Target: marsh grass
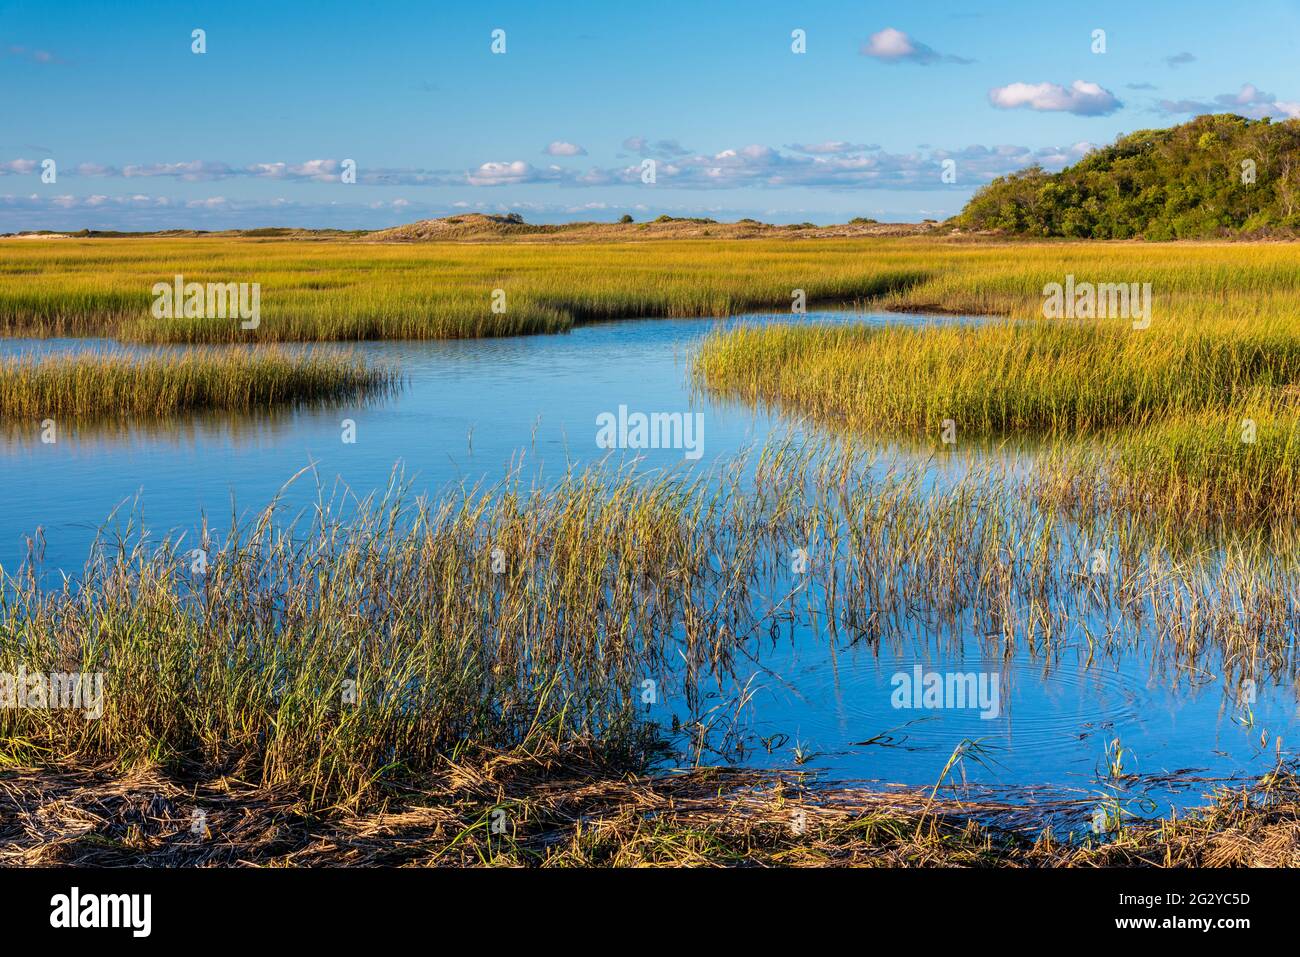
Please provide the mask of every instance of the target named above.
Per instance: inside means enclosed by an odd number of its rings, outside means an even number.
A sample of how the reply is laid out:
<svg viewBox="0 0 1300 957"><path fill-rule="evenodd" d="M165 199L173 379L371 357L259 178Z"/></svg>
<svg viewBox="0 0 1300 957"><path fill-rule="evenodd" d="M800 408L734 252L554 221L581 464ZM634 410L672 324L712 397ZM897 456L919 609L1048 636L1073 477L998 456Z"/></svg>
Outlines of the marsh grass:
<svg viewBox="0 0 1300 957"><path fill-rule="evenodd" d="M131 341L184 343L470 337L566 331L578 323L630 317L701 317L790 308L794 290L802 288L809 302L1000 316L1003 320L951 327L865 329L800 326L739 331L708 339L695 366L701 382L717 393L804 413L826 424L907 441L937 443L944 420L953 420L959 441L991 436L1055 442L1088 437L1106 445L1105 454L1075 461L1108 470L1114 500L1145 502L1149 496L1210 520L1216 508L1240 521L1271 521L1296 513L1289 495L1292 451L1279 443L1295 416L1279 405L1251 455L1225 454L1208 435L1299 385L1300 339L1293 333L1300 288L1292 245L1231 243L964 242L949 239L699 240L577 244L440 242L385 245L343 239L313 242L244 238L153 238L8 242L0 266L0 329L9 334L113 335ZM149 313L151 286L180 273L191 281L259 282L264 322L251 332L231 320L154 320ZM1043 287L1068 275L1082 281L1151 283L1153 294L1151 326L1137 333L1122 319L1063 324L1042 319ZM506 291L506 312L490 310L495 288Z"/></svg>
<svg viewBox="0 0 1300 957"><path fill-rule="evenodd" d="M1037 467L1054 497L1084 506L1141 509L1164 521L1185 521L1204 527L1266 528L1300 518L1300 502L1294 494L1299 435L1300 345L1292 315L1282 310L1289 279L1250 304L1235 296L1213 297L1175 315L1154 317L1151 327L1135 331L1127 320L1063 321L1027 318L968 324L886 327L827 325L744 326L708 335L693 359L695 383L712 394L803 415L837 432L938 449L948 437L958 444L1008 441L1037 444ZM1242 440L1246 423L1253 423L1250 441ZM1223 286L1224 275L1206 277Z"/></svg>
<svg viewBox="0 0 1300 957"><path fill-rule="evenodd" d="M0 712L1 760L14 766L91 764L249 782L312 814L359 810L451 780L493 786L492 767L540 756L549 771L589 760L608 778L647 771L668 745L695 756L730 753L750 684L747 650L809 624L823 640L905 648L922 636L976 644L994 661L1024 649L1048 668L1063 648L1078 648L1091 662L1139 645L1161 650L1151 667L1222 678L1226 703L1247 677L1295 682L1293 636L1300 631L1300 541L1294 528L1295 389L1300 347L1291 331L1298 285L1286 248L1243 246L966 245L934 242L662 243L605 247L403 246L123 240L44 249L34 240L0 265L0 317L9 332L109 333L133 340L243 341L239 324L148 320L148 286L179 271L191 280L262 281L265 316L256 338L288 340L471 336L567 330L576 322L641 315L699 316L788 307L792 288L819 299L1015 316L975 327L871 330L823 327L742 329L706 340L695 367L706 388L810 415L848 435L846 446L765 449L749 481L740 465L704 480L578 472L551 489L469 488L414 503L397 488L364 503L326 501L294 518L277 505L227 533L151 544L133 528L101 540L80 579L50 589L33 566L7 576L0 615L0 671L104 671L109 694L103 719L38 709ZM782 835L775 816L729 831L703 817L653 826L635 814L537 843L489 839L483 796L437 806L428 823L456 835L433 859L560 863L817 859ZM819 834L819 853L834 860L837 840L895 861L981 863L1005 854L1004 838L947 817L932 795L917 817L875 811ZM948 485L919 470L881 471L853 450L856 434L936 438L949 417L965 437L1012 433L1053 443L1027 478L986 462ZM251 395L209 373L160 368L112 377L15 371L7 402L77 403L80 392L115 410L150 407L193 375L238 404ZM1148 330L1037 319L1042 285L1069 273L1102 281L1153 281L1160 306ZM645 679L659 681L678 731L649 721L638 695ZM526 809L527 821L587 815L561 798ZM1246 523L1232 539L1190 533L1235 513ZM787 560L794 546L814 556L810 574L793 578ZM1167 831L1133 840L1131 860L1155 853ZM1232 440L1246 415L1259 423L1255 444ZM490 290L501 287L511 303L504 317L489 312ZM210 553L205 573L192 572L192 548ZM1099 550L1110 570L1088 571Z"/></svg>
<svg viewBox="0 0 1300 957"><path fill-rule="evenodd" d="M7 242L0 268L0 332L10 335L107 335L138 342L214 343L218 342L465 338L563 332L582 322L635 317L711 317L758 309L789 309L794 288L804 289L810 303L870 300L900 291L930 274L915 255L876 246L868 257L860 244L832 241L823 243L677 241L560 245L440 243L389 245L337 241L312 243L242 239L112 239ZM156 282L171 282L176 274L197 282L259 282L262 321L256 330L241 330L239 320L152 318L150 290ZM493 291L505 292L505 311L493 312Z"/></svg>
<svg viewBox="0 0 1300 957"><path fill-rule="evenodd" d="M1172 532L1178 527L1190 534L1237 538L1251 532L1265 539L1276 533L1285 537L1300 515L1297 485L1300 477L1300 418L1289 400L1282 404L1271 401L1241 403L1236 410L1208 410L1129 430L1109 432L1089 441L1057 445L1038 462L1036 480L1042 500L1083 515L1121 508L1138 514Z"/></svg>
<svg viewBox="0 0 1300 957"><path fill-rule="evenodd" d="M0 418L15 420L69 419L78 421L147 419L208 410L257 412L285 406L327 403L390 393L401 385L398 371L368 364L361 357L345 353L293 352L261 347L249 349L204 349L152 354L124 353L67 353L11 358L0 361Z"/></svg>
<svg viewBox="0 0 1300 957"><path fill-rule="evenodd" d="M102 541L77 586L45 594L30 573L12 580L0 620L0 659L12 674L21 658L30 670L107 672L112 689L109 711L97 722L50 712L0 713L6 760L29 760L54 753L235 768L270 786L289 786L315 804L373 798L375 788L427 772L461 748L530 748L592 739L633 767L645 760L646 730L635 714L641 681L659 672L668 653L706 669L719 666L728 653L700 595L706 565L700 550L727 537L718 502L672 483L617 482L610 488L590 472L542 495L506 486L408 506L398 497L358 504L346 523L324 502L298 527L270 509L219 543L202 531L194 542L147 548L141 540ZM684 533L683 508L700 520L710 534L694 541ZM190 548L212 549L206 574L191 575ZM492 572L495 549L505 556L506 572Z"/></svg>
<svg viewBox="0 0 1300 957"><path fill-rule="evenodd" d="M547 488L465 488L431 500L406 500L399 485L374 500L327 499L295 518L276 505L219 538L205 527L192 538L151 544L131 526L102 538L81 577L49 589L33 564L7 576L0 616L0 673L103 672L107 707L98 721L61 710L0 710L0 761L22 766L64 761L193 768L291 792L310 807L362 807L477 755L595 748L609 765L644 771L668 744L694 755L731 753L751 681L752 649L796 626L825 641L906 647L921 637L976 638L992 661L1023 647L1046 662L1076 643L1097 659L1135 643L1165 649L1151 667L1221 675L1228 697L1244 678L1287 679L1293 666L1291 638L1300 628L1300 568L1260 548L1181 550L1132 515L1107 514L1077 525L1062 511L1033 506L1032 493L1017 477L976 471L949 489L929 488L916 473L876 474L858 455L784 447L766 448L748 470L734 466L709 479L585 470ZM679 734L649 719L640 697L646 680L657 682ZM808 575L791 575L788 555L798 545L814 556ZM1098 547L1110 557L1107 575L1089 574L1087 561ZM206 569L194 572L195 548L206 551Z"/></svg>
<svg viewBox="0 0 1300 957"><path fill-rule="evenodd" d="M1300 293L1291 247L1285 244L1206 243L986 242L892 238L796 240L662 240L638 243L527 244L438 242L385 245L343 239L317 242L223 238L115 239L4 242L0 273L0 331L10 335L113 335L133 341L182 342L472 337L565 331L580 322L633 317L710 317L755 310L790 310L794 290L803 289L810 304L865 304L876 308L1041 319L1042 287L1073 273L1079 281L1152 283L1154 330L1170 322L1290 322ZM189 281L260 282L263 322L256 331L240 330L238 320L154 320L149 313L151 286L179 274ZM507 311L491 312L492 290L506 291Z"/></svg>
<svg viewBox="0 0 1300 957"><path fill-rule="evenodd" d="M1300 338L1265 329L1225 331L1191 326L1135 333L1124 324L1039 322L1022 322L877 328L858 326L750 326L712 334L701 346L694 363L699 382L715 392L790 409L874 435L928 437L937 445L944 420L953 420L960 436L981 437L1009 435L1073 436L1200 413L1257 390L1293 385L1300 376Z"/></svg>

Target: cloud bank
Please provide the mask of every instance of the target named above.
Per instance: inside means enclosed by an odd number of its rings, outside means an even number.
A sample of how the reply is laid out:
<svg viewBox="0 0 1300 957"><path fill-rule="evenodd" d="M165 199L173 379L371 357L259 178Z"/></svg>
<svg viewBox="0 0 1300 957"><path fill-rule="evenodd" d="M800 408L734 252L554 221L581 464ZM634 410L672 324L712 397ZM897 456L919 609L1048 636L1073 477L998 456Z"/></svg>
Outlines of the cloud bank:
<svg viewBox="0 0 1300 957"><path fill-rule="evenodd" d="M655 160L655 187L711 190L750 187L770 189L790 188L928 190L966 189L1034 163L1055 169L1076 161L1092 146L1086 143L1036 149L1012 145L973 145L958 149L930 149L894 154L875 145L836 140L812 144L792 144L783 148L754 144L707 153L690 151L673 140L648 141L636 136L626 141L642 156ZM548 184L568 188L606 187L623 185L644 187L642 161L583 169L550 164L535 164L522 159L489 160L470 170L436 170L417 168L356 168L356 183L370 186L491 188ZM212 182L244 179L341 185L342 159L315 159L296 164L280 161L236 165L211 159L116 166L88 162L60 168L60 185L66 177L131 180L170 179L186 182ZM0 177L39 177L39 161L23 158L0 163ZM945 159L956 162L957 183L942 183L940 176Z"/></svg>
<svg viewBox="0 0 1300 957"><path fill-rule="evenodd" d="M1157 111L1169 115L1197 114L1231 112L1253 119L1285 119L1300 118L1300 102L1279 100L1273 94L1264 92L1251 83L1245 83L1237 92L1220 94L1207 101L1191 99L1175 100L1161 100L1157 105Z"/></svg>

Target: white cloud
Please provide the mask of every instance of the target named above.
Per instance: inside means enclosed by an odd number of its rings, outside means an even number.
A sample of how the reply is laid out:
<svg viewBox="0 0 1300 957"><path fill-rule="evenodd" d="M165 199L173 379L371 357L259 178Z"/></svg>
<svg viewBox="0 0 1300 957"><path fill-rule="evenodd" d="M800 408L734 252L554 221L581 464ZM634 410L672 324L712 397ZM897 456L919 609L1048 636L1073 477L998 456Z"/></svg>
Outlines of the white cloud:
<svg viewBox="0 0 1300 957"><path fill-rule="evenodd" d="M882 59L897 60L917 56L916 46L907 34L894 28L885 28L871 36L862 52L866 55Z"/></svg>
<svg viewBox="0 0 1300 957"><path fill-rule="evenodd" d="M495 186L560 181L575 176L572 172L554 166L539 168L521 160L508 162L486 162L466 175L468 183L474 186Z"/></svg>
<svg viewBox="0 0 1300 957"><path fill-rule="evenodd" d="M381 228L422 216L450 214L451 208L421 205L417 210L410 201L403 199L366 205L334 202L299 202L280 197L265 199L242 199L220 195L189 199L153 195L49 194L43 192L26 195L0 194L0 231L107 229L150 230L178 228L217 229L281 226L360 228Z"/></svg>
<svg viewBox="0 0 1300 957"><path fill-rule="evenodd" d="M989 90L989 101L995 108L1008 109L1024 107L1037 111L1050 111L1067 112L1078 115L1106 115L1124 106L1113 94L1096 83L1075 80L1068 89L1060 85L1046 82L1036 84L1017 82Z"/></svg>
<svg viewBox="0 0 1300 957"><path fill-rule="evenodd" d="M99 173L95 175L120 175L127 178L142 177L173 177L188 181L205 181L225 178L232 175L236 172L225 163L202 161L150 164L145 165L137 164L128 165L119 170Z"/></svg>
<svg viewBox="0 0 1300 957"><path fill-rule="evenodd" d="M287 164L282 162L254 164L245 168L243 172L255 177L283 180L307 180L319 182L332 182L338 180L342 166L339 161L331 159L317 159L298 164Z"/></svg>
<svg viewBox="0 0 1300 957"><path fill-rule="evenodd" d="M905 154L884 153L878 147L849 149L847 143L832 141L833 149L793 152L756 143L709 154L692 154L659 163L656 170L658 185L689 189L773 188L796 187L836 189L936 190L956 188L940 181L942 160L953 159L958 163L958 187L969 188L1035 163L1054 170L1077 161L1092 147L1090 143L1035 149L1012 145L970 146L957 150L936 149ZM539 168L521 161L486 163L466 176L470 186L514 186L549 183L570 187L640 184L641 167L593 168L581 173L556 167Z"/></svg>
<svg viewBox="0 0 1300 957"><path fill-rule="evenodd" d="M111 178L171 178L192 182L245 178L266 179L289 182L311 182L330 183L339 181L343 168L343 161L335 159L313 159L301 163L269 162L251 164L239 167L222 162L198 160L172 163L132 164L120 168L96 163L81 163L72 169L80 176ZM464 182L464 175L455 171L439 171L415 169L368 168L363 166L358 169L357 182L366 185L456 185ZM6 171L0 163L0 174ZM16 161L30 164L35 161Z"/></svg>
<svg viewBox="0 0 1300 957"><path fill-rule="evenodd" d="M967 64L973 61L958 56L944 55L895 28L888 27L871 35L860 51L864 55L891 63L909 62L924 65L940 62Z"/></svg>
<svg viewBox="0 0 1300 957"><path fill-rule="evenodd" d="M507 162L490 162L482 164L477 170L468 174L468 180L472 185L481 186L516 184L527 182L532 173L533 169L530 164L522 161Z"/></svg>
<svg viewBox="0 0 1300 957"><path fill-rule="evenodd" d="M542 152L554 156L574 156L587 155L587 151L583 147L569 142L561 141L552 141Z"/></svg>

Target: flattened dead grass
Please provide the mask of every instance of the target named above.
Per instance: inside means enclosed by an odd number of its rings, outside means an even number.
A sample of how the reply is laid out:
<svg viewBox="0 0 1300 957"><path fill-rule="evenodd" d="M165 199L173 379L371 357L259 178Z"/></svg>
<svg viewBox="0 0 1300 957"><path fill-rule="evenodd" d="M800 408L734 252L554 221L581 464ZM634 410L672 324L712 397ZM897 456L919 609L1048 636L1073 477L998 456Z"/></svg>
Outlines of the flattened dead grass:
<svg viewBox="0 0 1300 957"><path fill-rule="evenodd" d="M18 769L0 774L0 866L162 867L305 866L393 867L468 866L586 867L680 866L841 867L1300 867L1300 784L1290 772L1273 774L1246 788L1224 789L1193 816L1128 826L1103 841L1068 842L1026 826L1034 808L929 796L928 792L809 787L804 773L708 768L652 775L620 775L590 753L549 753L483 756L471 763L451 764L424 789L393 796L381 806L359 814L341 810L312 813L288 792L253 786L231 777L188 783L146 767L124 775L104 768Z"/></svg>

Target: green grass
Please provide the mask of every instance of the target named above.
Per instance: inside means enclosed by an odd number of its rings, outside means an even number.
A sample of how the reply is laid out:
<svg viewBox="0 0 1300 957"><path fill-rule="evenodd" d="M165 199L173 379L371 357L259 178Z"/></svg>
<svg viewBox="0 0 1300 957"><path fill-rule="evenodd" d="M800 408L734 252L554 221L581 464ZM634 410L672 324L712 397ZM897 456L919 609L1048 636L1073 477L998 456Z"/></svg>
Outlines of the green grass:
<svg viewBox="0 0 1300 957"><path fill-rule="evenodd" d="M379 394L398 387L400 380L395 370L369 366L358 356L315 351L290 353L271 348L215 349L142 355L118 352L103 354L61 354L7 359L0 363L0 418L11 420L87 420L111 418L138 419L209 410L252 412L287 405L321 403Z"/></svg>
<svg viewBox="0 0 1300 957"><path fill-rule="evenodd" d="M997 322L973 327L884 328L814 326L745 328L711 335L696 354L694 374L711 392L804 415L835 429L935 449L952 437L958 446L1014 439L1037 449L1039 479L1051 498L1091 509L1124 507L1157 514L1162 521L1265 528L1300 519L1300 497L1295 492L1300 449L1300 340L1281 319L1180 321L1136 332L1122 323Z"/></svg>
<svg viewBox="0 0 1300 957"><path fill-rule="evenodd" d="M632 692L662 668L668 621L681 628L674 650L697 661L713 625L684 611L696 594L676 576L700 562L681 526L686 489L670 484L604 483L588 474L542 496L502 487L405 507L396 499L360 505L345 524L337 518L340 503L315 511L300 528L281 522L274 507L222 540L198 539L157 549L105 541L75 588L44 592L29 575L10 579L0 618L0 670L106 672L108 708L97 722L59 712L0 710L0 760L31 761L75 754L128 766L141 761L223 768L306 795L313 804L374 798L376 788L439 768L461 748L527 748L596 739L607 753L630 754L643 744ZM193 548L211 551L204 573L194 574ZM500 549L505 572L493 572L494 550Z"/></svg>
<svg viewBox="0 0 1300 957"><path fill-rule="evenodd" d="M1292 494L1298 418L1293 400L1300 381L1300 276L1284 264L1295 248L1284 244L997 243L960 246L932 243L932 276L880 300L885 306L1001 316L975 325L873 328L821 326L746 328L710 335L694 360L696 381L715 393L803 415L834 428L881 439L938 447L950 420L958 444L1007 439L1064 450L1042 469L1059 498L1161 510L1169 518L1182 512L1202 523L1271 524L1300 517L1300 501ZM1150 327L1135 330L1130 319L1049 320L1042 317L1043 287L1071 275L1078 281L1152 283ZM1254 445L1230 439L1247 417L1256 420L1259 438Z"/></svg>

